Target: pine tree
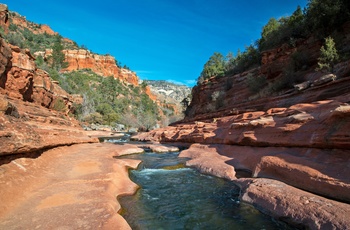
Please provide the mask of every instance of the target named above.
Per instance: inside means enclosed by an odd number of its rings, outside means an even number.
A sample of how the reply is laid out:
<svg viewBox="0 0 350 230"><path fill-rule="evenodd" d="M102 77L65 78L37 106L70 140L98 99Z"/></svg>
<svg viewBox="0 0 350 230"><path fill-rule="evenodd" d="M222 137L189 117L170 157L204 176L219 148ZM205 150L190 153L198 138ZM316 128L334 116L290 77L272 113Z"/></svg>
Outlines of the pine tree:
<svg viewBox="0 0 350 230"><path fill-rule="evenodd" d="M328 37L325 39L325 43L324 46L321 47L320 52L320 56L318 59L318 68L315 70L320 71L324 71L333 73L334 67L334 65L339 58L335 44L335 43L332 37Z"/></svg>
<svg viewBox="0 0 350 230"><path fill-rule="evenodd" d="M57 35L53 46L52 59L52 68L59 70L68 66L68 62L64 62L65 58L65 56L63 52L62 52L64 48L61 41L61 36Z"/></svg>
<svg viewBox="0 0 350 230"><path fill-rule="evenodd" d="M201 83L206 79L210 78L216 76L214 77L222 76L225 72L225 60L224 56L220 53L219 52L215 52L206 63L204 66L203 70L200 77L199 76L198 82Z"/></svg>

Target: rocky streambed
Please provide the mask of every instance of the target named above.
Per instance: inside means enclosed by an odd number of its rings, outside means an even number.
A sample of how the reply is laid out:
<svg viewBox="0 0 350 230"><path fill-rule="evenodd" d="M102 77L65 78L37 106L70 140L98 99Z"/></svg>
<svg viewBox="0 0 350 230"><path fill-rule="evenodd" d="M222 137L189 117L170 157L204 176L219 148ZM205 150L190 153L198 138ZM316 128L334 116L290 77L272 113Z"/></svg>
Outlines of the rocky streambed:
<svg viewBox="0 0 350 230"><path fill-rule="evenodd" d="M181 144L167 145L146 143L130 144L124 143L89 143L58 147L44 151L38 158L19 158L0 166L0 201L0 229L19 229L23 228L36 229L128 229L137 226L138 221L142 221L141 217L131 218L130 210L139 210L143 208L148 210L146 226L174 226L171 221L175 221L176 226L199 228L203 226L217 227L224 223L225 229L233 229L244 226L254 230L264 226L268 229L308 228L313 229L347 229L350 225L348 218L350 211L350 205L345 202L340 202L307 192L277 180L265 178L237 178L236 172L247 167L244 160L232 156L233 149L226 145ZM132 159L129 154L142 153L146 150L164 153L160 154L150 153L157 158L151 165L140 165L145 171L131 175L132 180L139 176L138 185L129 179L129 169L136 169L140 164L140 158ZM185 146L189 147L178 155L185 158L186 165L197 169L204 174L198 174L191 167L178 170L177 154L164 152L172 152L178 150L176 146ZM133 194L138 191L136 198L140 196L139 186L148 189L145 193L148 198L141 203L135 203ZM153 211L151 202L158 198L165 202L165 206L158 206L160 201L155 202L157 208ZM194 193L203 190L210 195L211 202L199 200L208 195ZM154 195L159 190L158 186L170 188L164 195ZM184 192L184 187L194 182L192 192ZM173 181L178 179L183 181L169 187L166 180ZM153 191L149 186L153 180L157 183ZM194 208L200 204L204 206L199 211ZM192 210L180 209L181 204ZM174 218L178 216L185 217L184 221ZM169 159L164 163L159 159L163 157ZM254 207L267 215L263 217ZM123 210L118 200L126 205ZM272 217L276 220L271 222L268 216ZM163 171L168 171L171 175L166 175ZM147 157L145 153L137 156ZM192 206L194 200L200 201ZM243 166L238 167L238 160ZM234 167L232 161L237 161ZM188 197L181 193L187 193Z"/></svg>
<svg viewBox="0 0 350 230"><path fill-rule="evenodd" d="M189 148L181 152L180 156L189 158L185 165L197 168L200 172L222 178L233 182L241 188L241 194L238 199L257 208L263 213L296 227L315 229L348 229L350 225L348 217L350 213L349 180L350 171L349 136L349 107L346 103L330 100L307 104L300 104L287 108L276 108L265 111L256 111L246 112L235 115L196 122L179 124L140 135L133 138L155 142L174 143ZM116 156L144 151L140 146L160 152L169 151L169 148L162 145L146 144L137 145L108 143L98 143L98 139L92 134L84 132L76 120L55 111L44 108L38 105L6 97L1 97L0 151L1 159L0 174L0 229L37 228L92 229L127 229L131 227L118 212L120 205L115 197L134 193L138 186L129 179L128 168L136 168L140 161L112 158ZM237 179L243 171L247 178Z"/></svg>

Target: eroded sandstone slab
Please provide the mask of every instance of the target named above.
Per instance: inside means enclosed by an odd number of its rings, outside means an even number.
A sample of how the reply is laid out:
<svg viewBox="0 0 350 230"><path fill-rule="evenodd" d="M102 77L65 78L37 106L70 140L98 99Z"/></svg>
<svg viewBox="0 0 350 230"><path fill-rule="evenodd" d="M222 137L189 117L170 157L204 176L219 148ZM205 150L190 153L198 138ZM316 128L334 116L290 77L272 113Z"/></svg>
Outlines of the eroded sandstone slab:
<svg viewBox="0 0 350 230"><path fill-rule="evenodd" d="M350 205L327 199L295 188L279 181L268 179L259 178L257 179L240 179L235 181L242 189L241 198L243 201L253 205L263 212L275 218L286 222L298 227L310 229L349 229L350 225L350 221L349 217L350 211Z"/></svg>
<svg viewBox="0 0 350 230"><path fill-rule="evenodd" d="M327 148L350 149L350 135L347 133L350 128L350 115L347 103L333 100L326 100L312 103L297 104L286 108L270 109L266 111L256 111L240 113L236 115L224 117L219 117L214 119L191 123L183 123L141 134L134 138L141 140L147 140L161 142L177 142L238 145L262 147L270 147L274 146L283 147Z"/></svg>
<svg viewBox="0 0 350 230"><path fill-rule="evenodd" d="M85 143L98 142L98 138L91 138L86 135L77 120L57 111L47 109L41 106L31 103L15 99L0 95L0 102L1 106L0 113L0 156L10 155L25 154L43 150L59 146L76 144L77 143Z"/></svg>
<svg viewBox="0 0 350 230"><path fill-rule="evenodd" d="M235 174L240 171L250 172L250 177L259 177L275 179L304 190L327 197L348 202L350 202L350 180L348 176L350 172L348 165L350 161L350 157L347 150L341 150L297 148L269 147L261 148L257 147L224 145L216 144L209 145L197 144L193 144L189 149L182 152L179 156L191 158L187 163L188 166L193 166L199 169L200 171L231 180L235 179Z"/></svg>
<svg viewBox="0 0 350 230"><path fill-rule="evenodd" d="M350 182L348 176L350 172L348 167L349 157L344 150L328 150L300 148L296 149L277 147L264 148L244 146L235 146L214 144L210 145L194 144L188 149L182 152L179 156L191 158L185 165L195 167L201 172L231 180L240 186L242 190L241 200L253 205L261 211L267 214L297 227L311 229L349 229L350 221L346 216L350 216L350 205L317 195L319 194L348 202L350 198ZM236 174L243 170L248 178L236 179ZM266 177L264 178L253 178L255 177Z"/></svg>
<svg viewBox="0 0 350 230"><path fill-rule="evenodd" d="M115 197L134 193L138 186L128 179L128 167L136 168L140 161L112 158L123 153L131 146L125 146L103 143L95 144L83 144L56 148L45 152L38 159L21 158L0 166L0 229L7 229L125 229L131 229L125 221L117 212L121 208Z"/></svg>

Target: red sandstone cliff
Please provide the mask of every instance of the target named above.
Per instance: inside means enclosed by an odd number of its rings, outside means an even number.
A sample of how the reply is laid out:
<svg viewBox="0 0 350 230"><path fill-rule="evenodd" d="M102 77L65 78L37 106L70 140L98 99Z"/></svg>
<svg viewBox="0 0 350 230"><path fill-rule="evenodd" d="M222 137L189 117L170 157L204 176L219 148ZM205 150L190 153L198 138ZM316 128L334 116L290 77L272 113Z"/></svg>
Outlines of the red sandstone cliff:
<svg viewBox="0 0 350 230"><path fill-rule="evenodd" d="M85 69L90 69L94 72L105 77L112 76L128 84L131 84L137 86L139 79L136 75L136 73L126 69L118 67L115 62L115 58L109 55L102 55L94 54L87 50L83 49L77 49L75 50L64 50L66 61L68 63L68 67L61 71L71 71ZM59 34L54 31L47 25L39 25L35 23L27 21L25 17L20 15L15 12L9 12L6 5L1 4L0 13L1 11L0 20L0 26L1 24L7 33L10 22L15 25L22 29L26 28L35 34L45 34L54 35ZM34 55L41 55L46 58L52 54L52 50L48 50L44 51L38 52ZM74 42L67 38L63 38L64 42L73 44Z"/></svg>
<svg viewBox="0 0 350 230"><path fill-rule="evenodd" d="M54 108L56 100L60 99L64 101L68 110L73 102L75 102L75 98L66 92L58 85L53 82L45 71L36 68L34 61L34 57L30 54L29 50L22 50L18 47L7 44L1 37L0 39L0 59L2 64L2 68L0 72L0 90L2 94L7 95L12 98L16 98L22 100L39 104L47 108Z"/></svg>
<svg viewBox="0 0 350 230"><path fill-rule="evenodd" d="M89 50L81 49L77 50L62 50L65 55L65 60L68 64L67 68L60 70L63 72L68 72L78 70L86 69L90 69L97 74L106 77L112 76L117 79L121 80L123 82L137 86L139 79L136 74L136 73L126 69L118 67L116 64L115 58L109 55L100 55L91 53ZM48 49L44 52L36 52L35 54L36 56L40 55L46 58L52 55L52 50Z"/></svg>
<svg viewBox="0 0 350 230"><path fill-rule="evenodd" d="M152 93L150 88L151 87L147 86L146 85L145 92L149 97L151 100L156 101L157 100L157 96Z"/></svg>
<svg viewBox="0 0 350 230"><path fill-rule="evenodd" d="M261 66L235 75L229 75L219 78L214 77L206 80L203 84L198 85L193 88L191 104L185 121L191 121L223 116L233 114L240 110L254 109L257 110L266 109L277 107L287 107L297 103L310 102L327 99L333 97L340 96L348 91L348 82L347 77L350 76L350 61L346 59L336 65L334 69L335 78L324 76L327 74L315 71L320 53L320 49L323 43L321 39L312 36L306 39L298 39L294 45L284 44L273 49L262 52L261 56ZM333 34L338 37L337 42L338 52L345 52L349 50L350 38L350 22L343 25L340 29ZM267 82L259 92L250 92L248 77L262 77L262 76L266 78ZM281 90L274 92L277 84L288 80L295 81L295 88Z"/></svg>
<svg viewBox="0 0 350 230"><path fill-rule="evenodd" d="M9 32L8 31L8 27L10 22L9 21L8 13L8 9L7 5L1 4L0 5L0 25L4 30L5 33Z"/></svg>
<svg viewBox="0 0 350 230"><path fill-rule="evenodd" d="M0 37L0 91L1 95L0 100L0 118L1 122L0 139L0 155L32 154L36 152L44 149L62 145L67 145L75 143L94 142L97 140L91 139L84 134L82 129L77 121L67 115L73 102L79 99L66 92L51 80L49 76L45 71L36 68L33 57L28 50L22 50L17 47L8 44ZM53 110L59 108L61 112Z"/></svg>
<svg viewBox="0 0 350 230"><path fill-rule="evenodd" d="M83 69L90 69L94 72L105 77L112 76L124 82L137 86L139 80L135 73L129 70L122 68L120 68L116 65L115 58L109 55L99 55L90 53L90 51L81 49L79 50L64 50L63 52L65 55L65 61L68 62L68 67L61 71L71 71Z"/></svg>

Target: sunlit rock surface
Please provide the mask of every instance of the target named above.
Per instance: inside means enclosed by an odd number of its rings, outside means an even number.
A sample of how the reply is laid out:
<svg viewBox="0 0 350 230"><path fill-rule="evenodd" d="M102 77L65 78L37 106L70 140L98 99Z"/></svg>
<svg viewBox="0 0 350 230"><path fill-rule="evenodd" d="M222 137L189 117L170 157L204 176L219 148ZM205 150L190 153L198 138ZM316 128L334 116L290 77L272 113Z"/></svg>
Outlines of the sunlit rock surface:
<svg viewBox="0 0 350 230"><path fill-rule="evenodd" d="M136 160L119 160L112 157L131 151L129 146L125 146L103 143L105 144L84 144L60 147L45 151L37 159L23 158L17 159L0 166L0 182L1 186L0 195L0 229L34 229L38 228L45 229L130 229L127 223L118 213L120 205L115 197L122 195L133 194L138 187L128 178L128 167L135 168L140 162Z"/></svg>

